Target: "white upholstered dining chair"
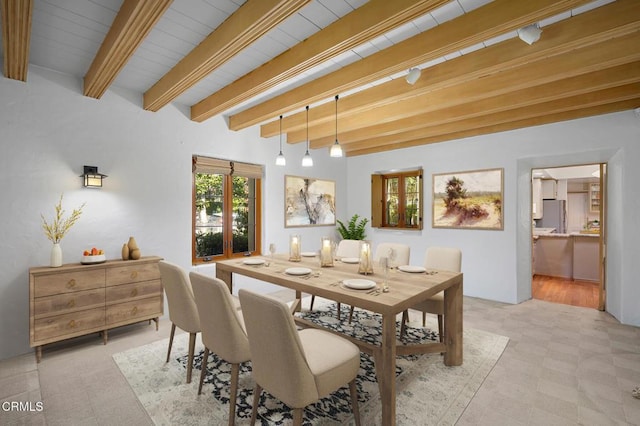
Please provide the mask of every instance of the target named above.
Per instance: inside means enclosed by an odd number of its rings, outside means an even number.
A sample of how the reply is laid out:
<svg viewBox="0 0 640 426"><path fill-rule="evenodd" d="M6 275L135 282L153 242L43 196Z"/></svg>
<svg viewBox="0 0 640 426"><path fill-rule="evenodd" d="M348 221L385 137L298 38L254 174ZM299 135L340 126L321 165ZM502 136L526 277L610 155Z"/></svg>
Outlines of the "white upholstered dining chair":
<svg viewBox="0 0 640 426"><path fill-rule="evenodd" d="M293 410L293 425L301 425L305 407L330 394L348 383L350 389L351 401L356 425L360 425L356 385L356 378L360 364L360 352L357 346L348 340L327 331L315 329L305 329L298 331L288 306L282 301L246 290L241 288L239 295L248 336L252 363L252 375L256 382L254 393L251 426L255 423L260 396L263 388Z"/></svg>
<svg viewBox="0 0 640 426"><path fill-rule="evenodd" d="M374 262L377 264L382 257L387 257L389 261L389 267L395 267L409 264L410 260L410 245L399 243L392 243L384 242L377 245L374 255Z"/></svg>
<svg viewBox="0 0 640 426"><path fill-rule="evenodd" d="M236 307L236 303L227 286L222 280L191 271L189 274L198 311L202 333L202 340L205 347L205 351L203 356L198 394L201 394L209 353L212 352L231 365L231 384L230 388L229 425L233 425L235 421L236 400L238 388L239 364L250 360L249 344L241 312Z"/></svg>
<svg viewBox="0 0 640 426"><path fill-rule="evenodd" d="M200 324L198 312L189 278L186 272L178 265L165 261L160 261L159 266L162 282L167 298L169 310L169 316L172 323L166 362L169 362L176 326L189 333L189 343L187 369L187 383L191 382L196 335L200 330Z"/></svg>
<svg viewBox="0 0 640 426"><path fill-rule="evenodd" d="M429 247L425 253L424 266L427 270L432 269L437 269L455 272L461 272L461 266L462 254L459 249L450 247ZM444 342L444 333L445 333L443 321L444 311L444 292L439 292L428 299L417 304L411 307L411 309L422 311L422 320L423 328L426 324L426 313L437 314L439 337L440 342ZM405 325L408 318L408 311L403 312L401 328L401 338L405 330Z"/></svg>

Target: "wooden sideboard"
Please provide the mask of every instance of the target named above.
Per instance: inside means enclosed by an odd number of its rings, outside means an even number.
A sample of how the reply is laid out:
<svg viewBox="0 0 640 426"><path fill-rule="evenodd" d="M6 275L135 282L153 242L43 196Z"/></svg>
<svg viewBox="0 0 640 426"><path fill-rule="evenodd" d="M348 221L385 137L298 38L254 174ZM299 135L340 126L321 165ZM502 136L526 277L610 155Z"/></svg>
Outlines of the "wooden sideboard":
<svg viewBox="0 0 640 426"><path fill-rule="evenodd" d="M154 256L133 260L110 260L104 263L92 265L74 264L67 264L57 268L47 267L29 268L30 346L36 348L36 358L38 363L42 356L42 345L97 332L102 333L104 345L107 343L108 329L147 320L154 320L158 330L158 320L164 309L163 290L158 264L162 258Z"/></svg>

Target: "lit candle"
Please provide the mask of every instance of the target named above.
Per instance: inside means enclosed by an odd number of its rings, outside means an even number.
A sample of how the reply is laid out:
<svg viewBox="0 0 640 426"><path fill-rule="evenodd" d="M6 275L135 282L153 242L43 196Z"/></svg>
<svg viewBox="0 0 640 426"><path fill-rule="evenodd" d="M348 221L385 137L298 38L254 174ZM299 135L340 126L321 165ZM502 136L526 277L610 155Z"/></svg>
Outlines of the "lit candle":
<svg viewBox="0 0 640 426"><path fill-rule="evenodd" d="M290 242L290 261L299 261L301 260L300 255L300 236L296 235L291 235Z"/></svg>
<svg viewBox="0 0 640 426"><path fill-rule="evenodd" d="M328 237L322 237L321 242L320 258L320 262L321 266L333 266L332 243L331 239Z"/></svg>

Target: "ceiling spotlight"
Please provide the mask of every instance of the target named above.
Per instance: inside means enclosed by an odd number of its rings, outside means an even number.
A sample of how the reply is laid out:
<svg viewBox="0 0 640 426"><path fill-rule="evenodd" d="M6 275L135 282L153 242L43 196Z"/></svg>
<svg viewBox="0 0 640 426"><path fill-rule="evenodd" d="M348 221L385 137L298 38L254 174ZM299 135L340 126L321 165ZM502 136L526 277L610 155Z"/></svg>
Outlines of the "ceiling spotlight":
<svg viewBox="0 0 640 426"><path fill-rule="evenodd" d="M537 23L522 28L518 30L518 35L520 39L530 45L539 40L542 31Z"/></svg>
<svg viewBox="0 0 640 426"><path fill-rule="evenodd" d="M408 73L406 77L406 79L407 83L411 85L415 84L420 77L422 71L418 68L411 68Z"/></svg>

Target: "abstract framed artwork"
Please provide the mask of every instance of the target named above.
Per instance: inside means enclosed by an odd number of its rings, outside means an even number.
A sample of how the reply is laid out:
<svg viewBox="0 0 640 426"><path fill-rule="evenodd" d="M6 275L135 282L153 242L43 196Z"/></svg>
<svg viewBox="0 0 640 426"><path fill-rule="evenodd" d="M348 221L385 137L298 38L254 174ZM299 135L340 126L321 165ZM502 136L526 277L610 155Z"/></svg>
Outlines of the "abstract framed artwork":
<svg viewBox="0 0 640 426"><path fill-rule="evenodd" d="M503 230L503 168L466 171L451 173L433 174L432 227L437 228Z"/></svg>
<svg viewBox="0 0 640 426"><path fill-rule="evenodd" d="M335 196L336 186L335 181L315 178L285 175L285 227L324 226L335 226L336 222L335 209Z"/></svg>

